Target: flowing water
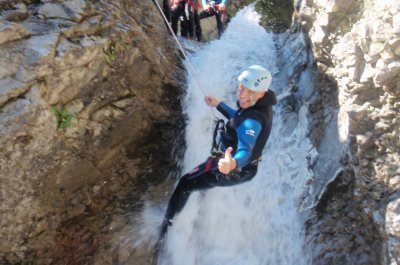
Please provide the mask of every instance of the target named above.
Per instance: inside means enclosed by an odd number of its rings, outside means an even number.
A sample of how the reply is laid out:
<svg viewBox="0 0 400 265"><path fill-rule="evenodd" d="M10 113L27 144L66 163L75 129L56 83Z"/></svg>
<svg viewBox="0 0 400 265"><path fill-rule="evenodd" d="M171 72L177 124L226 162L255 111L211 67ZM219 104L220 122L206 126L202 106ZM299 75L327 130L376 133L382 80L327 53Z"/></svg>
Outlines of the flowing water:
<svg viewBox="0 0 400 265"><path fill-rule="evenodd" d="M259 165L259 170L253 181L233 187L216 188L203 192L193 192L183 211L176 218L166 237L164 248L158 259L158 265L259 265L269 264L273 265L310 264L310 258L304 242L304 227L299 207L306 183L313 176L307 167L313 149L307 137L307 108L301 107L289 124L281 103L274 107L275 115L271 134L263 154L263 159ZM183 103L184 111L187 116L186 141L187 147L184 159L182 172L186 173L206 159L210 150L214 116L222 117L218 112L207 107L203 100L205 94L215 95L232 106L236 106L237 77L243 69L252 64L259 64L269 69L276 77L280 71L275 64L277 55L272 35L258 25L259 17L251 6L242 10L233 18L221 39L210 42L191 54L185 63L188 74L187 90ZM279 80L274 80L272 88L278 96L283 94Z"/></svg>

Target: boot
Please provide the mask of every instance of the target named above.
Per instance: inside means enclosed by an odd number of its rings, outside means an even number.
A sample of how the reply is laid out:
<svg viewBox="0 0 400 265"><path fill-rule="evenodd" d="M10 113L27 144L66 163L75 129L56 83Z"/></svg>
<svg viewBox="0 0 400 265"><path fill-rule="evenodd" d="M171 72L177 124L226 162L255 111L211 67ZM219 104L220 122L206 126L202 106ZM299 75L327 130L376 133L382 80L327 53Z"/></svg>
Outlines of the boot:
<svg viewBox="0 0 400 265"><path fill-rule="evenodd" d="M163 239L168 230L169 225L170 226L172 226L173 223L172 220L165 218L164 219L161 225L160 236L160 237L158 238Z"/></svg>

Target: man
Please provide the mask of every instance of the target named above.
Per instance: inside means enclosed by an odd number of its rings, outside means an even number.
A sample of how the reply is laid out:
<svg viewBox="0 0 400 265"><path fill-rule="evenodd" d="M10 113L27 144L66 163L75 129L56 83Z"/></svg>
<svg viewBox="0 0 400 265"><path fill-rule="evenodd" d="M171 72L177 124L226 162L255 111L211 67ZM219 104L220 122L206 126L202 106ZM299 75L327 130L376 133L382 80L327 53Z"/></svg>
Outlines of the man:
<svg viewBox="0 0 400 265"><path fill-rule="evenodd" d="M206 18L210 17L215 15L219 37L221 37L222 34L224 30L224 24L226 13L226 6L228 2L228 0L202 0L202 5L204 10L199 14L199 16L200 20Z"/></svg>
<svg viewBox="0 0 400 265"><path fill-rule="evenodd" d="M198 0L171 0L171 26L173 31L175 35L177 35L178 29L178 23L180 20L180 35L183 37L193 39L196 32L196 37L198 37L198 33L199 29L201 34L201 31L199 17L197 12L198 8ZM201 39L201 35L200 36L199 42Z"/></svg>
<svg viewBox="0 0 400 265"><path fill-rule="evenodd" d="M171 0L170 2L171 16L171 26L173 31L176 36L178 32L178 22L180 21L180 27L181 36L187 38L188 36L188 15L187 13L188 9L188 5L186 1L184 0Z"/></svg>
<svg viewBox="0 0 400 265"><path fill-rule="evenodd" d="M193 170L182 177L174 191L169 202L167 212L161 228L161 237L165 234L169 225L172 225L173 217L182 210L188 199L192 191L207 189L218 186L230 186L242 183L250 180L256 175L258 163L261 158L262 152L270 133L273 115L272 106L277 103L275 95L273 91L268 89L272 79L271 75L268 70L258 65L254 65L242 72L238 78L239 84L237 93L238 99L238 110L234 110L213 96L206 96L204 100L208 106L215 107L229 120L220 136L220 142L215 146L212 154L208 159Z"/></svg>
<svg viewBox="0 0 400 265"><path fill-rule="evenodd" d="M189 8L189 16L188 23L189 31L189 35L191 39L195 39L200 42L202 39L202 32L199 15L198 10L200 6L199 0L190 0L189 2L188 0Z"/></svg>

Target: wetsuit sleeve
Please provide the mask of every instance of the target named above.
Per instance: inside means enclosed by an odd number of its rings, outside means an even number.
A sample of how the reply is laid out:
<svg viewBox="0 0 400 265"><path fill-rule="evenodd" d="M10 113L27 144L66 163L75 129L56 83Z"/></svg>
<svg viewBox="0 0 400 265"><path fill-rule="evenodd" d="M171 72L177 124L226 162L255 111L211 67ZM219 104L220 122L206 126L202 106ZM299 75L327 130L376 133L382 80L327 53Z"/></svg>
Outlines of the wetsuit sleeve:
<svg viewBox="0 0 400 265"><path fill-rule="evenodd" d="M238 140L238 144L236 152L233 157L237 163L237 168L241 168L249 163L250 158L257 139L261 131L262 127L259 121L252 119L246 119L237 129Z"/></svg>
<svg viewBox="0 0 400 265"><path fill-rule="evenodd" d="M227 119L231 118L235 115L236 111L227 105L223 102L222 101L218 104L217 109L217 110L223 114Z"/></svg>

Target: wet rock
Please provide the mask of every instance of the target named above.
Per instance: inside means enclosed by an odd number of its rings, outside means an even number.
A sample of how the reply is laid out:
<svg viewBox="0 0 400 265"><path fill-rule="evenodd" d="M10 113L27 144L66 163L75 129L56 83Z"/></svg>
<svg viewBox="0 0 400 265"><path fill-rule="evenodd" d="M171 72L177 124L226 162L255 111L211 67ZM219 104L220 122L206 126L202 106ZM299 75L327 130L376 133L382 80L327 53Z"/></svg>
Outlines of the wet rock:
<svg viewBox="0 0 400 265"><path fill-rule="evenodd" d="M10 78L6 78L4 79L0 79L0 106L4 105L7 101L11 100L25 93L30 89L30 85L25 83L22 83L14 79Z"/></svg>
<svg viewBox="0 0 400 265"><path fill-rule="evenodd" d="M0 19L0 45L18 40L23 39L30 35L30 33L22 26L18 24L13 22L9 22L2 19Z"/></svg>
<svg viewBox="0 0 400 265"><path fill-rule="evenodd" d="M28 17L28 13L27 6L26 7L25 3L19 3L14 5L13 5L12 9L8 10L6 10L0 13L2 17L9 21L16 22L22 21Z"/></svg>
<svg viewBox="0 0 400 265"><path fill-rule="evenodd" d="M314 56L328 68L323 71L338 82L338 99L341 111L347 113L349 118L347 122L350 159L345 166L354 176L354 192L358 199L352 197L351 193L330 199L326 202L333 207L344 199L350 204L344 208L337 207L338 212L332 213L328 210L314 222L314 229L325 231L331 229L332 235L343 229L343 223L338 221L338 215L349 227L348 213L360 212L361 220L352 219L356 225L349 233L355 236L358 245L350 248L347 256L341 256L344 250L337 246L335 237L324 238L333 248L316 247L315 264L332 264L333 260L345 264L379 264L385 259L394 264L399 260L396 250L398 237L388 233L385 228L393 225L384 217L387 210L387 201L393 201L389 197L398 187L395 166L390 170L390 164L397 165L400 160L398 152L393 150L399 150L399 141L393 137L399 135L398 123L391 112L397 107L395 101L400 99L396 89L400 83L399 72L399 50L398 45L400 37L398 33L399 5L398 1L347 1L343 3L333 0L328 5L316 1L304 3L302 17L309 29L310 38L313 42ZM348 7L339 11L333 7L339 4L344 4ZM362 222L365 229L356 229L358 222ZM344 16L348 18L348 23L338 22ZM382 253L373 253L372 249L382 249ZM341 243L347 245L352 240L348 238ZM335 218L333 223L326 220L331 217ZM393 210L393 216L399 215ZM374 239L376 244L372 247Z"/></svg>
<svg viewBox="0 0 400 265"><path fill-rule="evenodd" d="M67 1L63 3L56 3L48 2L41 6L37 9L37 13L45 18L60 18L79 22L82 18L83 14L83 10L85 7L85 1L75 0L71 1Z"/></svg>
<svg viewBox="0 0 400 265"><path fill-rule="evenodd" d="M171 155L175 142L180 136L178 129L182 127L179 99L182 92L183 71L174 46L153 3L141 2L133 6L131 2L115 1L111 4L97 1L44 1L40 2L24 1L28 11L24 11L23 5L13 7L10 1L0 2L2 18L6 15L8 20L0 20L0 148L2 155L0 162L0 177L2 197L0 227L0 260L6 263L64 264L68 262L75 264L87 264L94 260L109 264L117 259L118 245L124 246L124 233L130 229L124 220L139 210L141 196L147 192L149 186L162 185L167 173L178 169L173 158L180 154ZM151 259L151 252L140 252L130 248L121 251L127 260L138 255L145 262ZM148 159L155 153L160 155L156 159ZM142 10L147 10L145 17L137 22L143 15ZM156 135L169 135L161 139Z"/></svg>
<svg viewBox="0 0 400 265"><path fill-rule="evenodd" d="M55 33L44 36L34 36L25 41L24 41L23 45L17 54L19 53L23 54L21 62L15 75L15 79L22 82L29 82L40 78L51 73L53 71L49 65L54 55L56 44L58 40L59 34Z"/></svg>

